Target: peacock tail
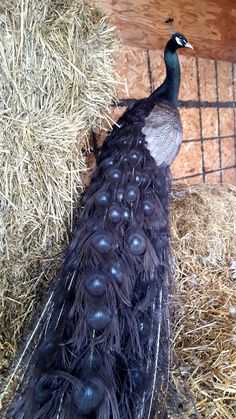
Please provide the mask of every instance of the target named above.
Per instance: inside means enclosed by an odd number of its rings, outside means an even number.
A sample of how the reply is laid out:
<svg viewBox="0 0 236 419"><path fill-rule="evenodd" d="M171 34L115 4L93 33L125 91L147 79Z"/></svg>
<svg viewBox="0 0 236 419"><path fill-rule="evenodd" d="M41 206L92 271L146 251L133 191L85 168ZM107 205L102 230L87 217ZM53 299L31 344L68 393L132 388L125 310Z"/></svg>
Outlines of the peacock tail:
<svg viewBox="0 0 236 419"><path fill-rule="evenodd" d="M107 137L97 157L97 168L92 177L91 182L84 196L80 213L73 226L73 238L65 252L64 262L56 278L48 301L34 331L24 349L25 353L43 316L46 320L40 330L40 339L33 356L32 367L26 375L21 389L21 396L11 404L8 417L15 419L149 419L154 409L160 419L167 418L166 407L170 360L170 329L169 300L171 281L168 214L169 210L170 166L179 151L182 140L182 128L177 106L180 78L180 72L177 49L191 46L183 35L175 32L166 45L164 57L167 73L165 82L148 97L138 101L124 113Z"/></svg>
<svg viewBox="0 0 236 419"><path fill-rule="evenodd" d="M55 282L50 311L39 346L35 352L32 370L23 393L13 407L12 417L19 419L44 419L81 418L114 419L149 418L154 395L158 393L157 405L162 409L168 383L169 345L169 309L168 302L170 273L169 256L168 198L170 179L168 167L158 167L146 146L141 129L146 113L142 108L132 114L132 130L121 127L109 135L102 148L97 167L92 177L90 185L83 199L81 212L74 226L73 238L65 253L65 260Z"/></svg>

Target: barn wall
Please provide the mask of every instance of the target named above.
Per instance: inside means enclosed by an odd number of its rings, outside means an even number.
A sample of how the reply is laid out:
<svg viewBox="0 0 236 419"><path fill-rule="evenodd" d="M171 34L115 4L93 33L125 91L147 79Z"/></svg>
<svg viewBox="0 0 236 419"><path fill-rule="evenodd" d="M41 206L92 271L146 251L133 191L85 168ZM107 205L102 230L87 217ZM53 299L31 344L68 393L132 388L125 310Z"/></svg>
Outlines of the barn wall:
<svg viewBox="0 0 236 419"><path fill-rule="evenodd" d="M174 19L174 29L184 34L194 46L193 56L209 59L215 59L225 61L236 62L236 33L235 29L236 7L235 0L200 0L196 1L180 0L146 0L86 0L92 3L97 2L105 11L111 15L111 19L118 30L119 36L123 44L140 48L153 50L158 49L164 49L168 30L165 21L169 18Z"/></svg>
<svg viewBox="0 0 236 419"><path fill-rule="evenodd" d="M236 125L234 103L236 95L236 64L227 62L191 57L191 51L186 50L185 55L181 54L180 59L182 77L180 94L181 114L184 132L184 141L179 154L172 168L173 179L189 183L227 183L236 184ZM165 68L163 60L163 51L155 50L148 51L134 47L123 46L115 59L117 68L123 82L119 87L116 99L137 99L149 95L152 88L161 84L165 75ZM115 108L112 115L116 120L125 108Z"/></svg>

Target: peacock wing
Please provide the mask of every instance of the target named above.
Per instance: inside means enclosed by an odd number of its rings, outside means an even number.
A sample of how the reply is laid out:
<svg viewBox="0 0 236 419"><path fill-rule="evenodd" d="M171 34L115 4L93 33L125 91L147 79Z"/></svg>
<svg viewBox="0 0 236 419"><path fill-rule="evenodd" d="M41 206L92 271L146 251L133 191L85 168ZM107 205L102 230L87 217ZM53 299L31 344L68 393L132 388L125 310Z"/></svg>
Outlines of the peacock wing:
<svg viewBox="0 0 236 419"><path fill-rule="evenodd" d="M142 133L145 135L146 145L158 166L164 165L166 166L170 166L178 154L182 141L182 126L178 109L168 103L163 101L156 104L145 120L145 125L142 129Z"/></svg>

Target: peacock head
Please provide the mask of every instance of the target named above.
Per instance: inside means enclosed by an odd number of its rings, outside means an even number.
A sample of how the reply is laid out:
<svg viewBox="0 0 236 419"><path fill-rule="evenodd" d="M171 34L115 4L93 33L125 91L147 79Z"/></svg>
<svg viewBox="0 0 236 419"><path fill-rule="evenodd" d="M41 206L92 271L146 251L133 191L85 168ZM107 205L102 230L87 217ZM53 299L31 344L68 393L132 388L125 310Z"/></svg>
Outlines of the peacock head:
<svg viewBox="0 0 236 419"><path fill-rule="evenodd" d="M189 48L193 49L192 45L191 45L183 35L177 32L174 32L171 39L173 46L176 48L174 49L183 48Z"/></svg>

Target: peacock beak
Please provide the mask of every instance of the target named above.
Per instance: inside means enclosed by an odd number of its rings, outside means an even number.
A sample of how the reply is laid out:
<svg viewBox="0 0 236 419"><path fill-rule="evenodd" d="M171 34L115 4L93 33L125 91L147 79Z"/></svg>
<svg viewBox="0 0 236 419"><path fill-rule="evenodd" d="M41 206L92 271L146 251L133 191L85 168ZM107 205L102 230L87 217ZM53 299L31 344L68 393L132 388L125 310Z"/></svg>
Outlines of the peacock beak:
<svg viewBox="0 0 236 419"><path fill-rule="evenodd" d="M193 49L193 47L188 41L184 46L184 47Z"/></svg>

